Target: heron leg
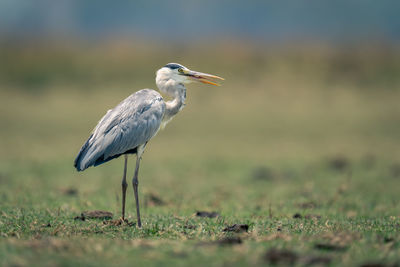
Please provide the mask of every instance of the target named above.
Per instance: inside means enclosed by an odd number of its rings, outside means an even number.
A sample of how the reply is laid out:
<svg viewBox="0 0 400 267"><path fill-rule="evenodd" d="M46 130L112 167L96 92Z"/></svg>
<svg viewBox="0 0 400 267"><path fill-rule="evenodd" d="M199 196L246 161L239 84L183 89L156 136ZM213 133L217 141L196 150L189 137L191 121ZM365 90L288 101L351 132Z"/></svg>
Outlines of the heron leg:
<svg viewBox="0 0 400 267"><path fill-rule="evenodd" d="M138 176L139 166L141 158L142 157L138 154L137 156L136 165L134 176L132 182L134 190L135 199L136 203L137 219L137 224L140 229L141 227L141 222L139 206L138 186Z"/></svg>
<svg viewBox="0 0 400 267"><path fill-rule="evenodd" d="M127 168L128 156L129 155L125 155L123 178L122 179L122 220L125 220L125 210L126 196L126 192L128 185L126 181Z"/></svg>

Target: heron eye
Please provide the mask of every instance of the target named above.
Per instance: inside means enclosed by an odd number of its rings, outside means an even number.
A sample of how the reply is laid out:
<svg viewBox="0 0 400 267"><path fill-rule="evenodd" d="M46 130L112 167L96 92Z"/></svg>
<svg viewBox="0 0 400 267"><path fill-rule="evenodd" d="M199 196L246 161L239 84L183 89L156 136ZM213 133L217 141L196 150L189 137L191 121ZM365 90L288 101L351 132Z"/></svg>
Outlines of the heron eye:
<svg viewBox="0 0 400 267"><path fill-rule="evenodd" d="M178 71L179 73L183 73L183 69L181 68L179 68Z"/></svg>

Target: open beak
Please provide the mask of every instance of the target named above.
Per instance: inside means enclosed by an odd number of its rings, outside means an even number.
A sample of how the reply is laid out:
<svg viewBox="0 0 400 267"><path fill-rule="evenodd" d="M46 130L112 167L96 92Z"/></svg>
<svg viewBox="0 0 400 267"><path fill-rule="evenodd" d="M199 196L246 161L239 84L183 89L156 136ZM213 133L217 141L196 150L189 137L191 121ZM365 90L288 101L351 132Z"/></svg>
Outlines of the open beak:
<svg viewBox="0 0 400 267"><path fill-rule="evenodd" d="M188 70L183 70L183 75L184 75L192 79L192 80L207 84L218 86L220 86L221 85L214 80L223 80L225 79L218 76L204 73Z"/></svg>

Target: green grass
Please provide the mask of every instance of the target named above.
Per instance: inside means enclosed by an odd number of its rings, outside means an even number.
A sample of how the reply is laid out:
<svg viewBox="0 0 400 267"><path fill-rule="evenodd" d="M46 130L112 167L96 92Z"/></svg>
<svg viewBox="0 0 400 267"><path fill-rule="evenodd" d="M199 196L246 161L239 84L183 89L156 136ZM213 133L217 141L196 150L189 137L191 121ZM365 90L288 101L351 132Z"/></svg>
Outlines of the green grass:
<svg viewBox="0 0 400 267"><path fill-rule="evenodd" d="M74 157L90 131L106 110L137 89L154 86L152 68L164 63L152 58L146 66L142 62L152 50L138 47L125 57L120 54L105 56L104 51L41 52L38 56L28 50L7 53L7 60L16 64L6 70L12 75L1 80L0 101L0 266L63 266L80 265L99 266L118 265L179 266L268 265L274 262L304 266L318 260L332 266L355 266L367 263L395 264L400 262L400 221L398 189L400 185L400 117L398 67L392 59L399 57L397 52L390 56L377 53L365 57L330 51L273 52L255 54L241 47L211 50L207 55L213 55L209 70L205 61L193 56L187 62L200 62L198 70L217 74L228 79L221 88L188 85L188 105L171 123L150 142L144 155L139 176L143 229L128 225L116 226L105 223L101 219L74 220L85 210L106 210L114 213L114 219L120 217L122 158L78 174L72 167ZM137 81L121 74L114 76L119 70L141 65L150 72ZM133 190L129 186L127 201L128 221L135 222ZM234 224L249 224L247 233L223 232L224 228ZM221 215L216 218L202 218L194 216L197 211L215 211ZM169 51L168 55L178 58L191 55L190 50L182 53ZM129 177L133 175L134 159L130 158ZM39 78L47 76L48 83L37 82ZM240 245L229 238L240 237ZM345 65L346 75L342 75L341 63ZM29 82L30 75L36 79L34 83ZM61 68L72 68L65 73Z"/></svg>

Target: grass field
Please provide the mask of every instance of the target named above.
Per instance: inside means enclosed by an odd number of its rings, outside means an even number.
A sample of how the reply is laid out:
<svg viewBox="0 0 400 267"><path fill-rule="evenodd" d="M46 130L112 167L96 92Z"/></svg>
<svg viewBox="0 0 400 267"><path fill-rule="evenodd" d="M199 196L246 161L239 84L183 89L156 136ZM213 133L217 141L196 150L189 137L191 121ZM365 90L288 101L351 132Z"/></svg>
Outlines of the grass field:
<svg viewBox="0 0 400 267"><path fill-rule="evenodd" d="M400 264L400 141L400 52L386 47L335 49L324 47L301 48L249 47L245 45L179 49L133 46L122 43L95 48L87 47L1 47L0 79L0 266L57 266L82 265L213 266L266 265L270 264L299 265L357 266L371 264L391 265ZM187 106L171 123L150 142L144 155L139 178L143 228L139 229L130 224L114 225L103 219L74 219L84 211L101 210L113 212L115 220L120 217L122 158L78 174L72 166L74 157L96 123L105 112L137 89L154 86L154 71L169 61L177 61L193 69L219 75L227 79L224 86L216 88L195 84L189 85ZM129 186L127 202L128 221L135 222L133 190ZM247 224L249 230L238 233L223 230L234 224ZM198 211L218 212L219 216L212 218L195 216ZM129 178L133 175L134 159L130 158Z"/></svg>

